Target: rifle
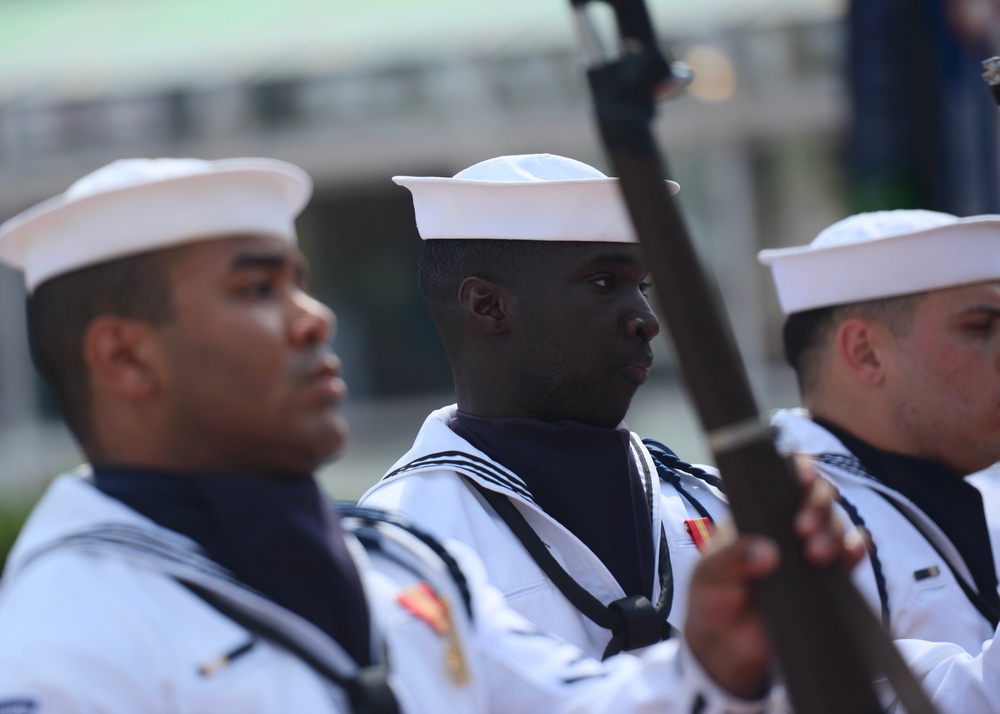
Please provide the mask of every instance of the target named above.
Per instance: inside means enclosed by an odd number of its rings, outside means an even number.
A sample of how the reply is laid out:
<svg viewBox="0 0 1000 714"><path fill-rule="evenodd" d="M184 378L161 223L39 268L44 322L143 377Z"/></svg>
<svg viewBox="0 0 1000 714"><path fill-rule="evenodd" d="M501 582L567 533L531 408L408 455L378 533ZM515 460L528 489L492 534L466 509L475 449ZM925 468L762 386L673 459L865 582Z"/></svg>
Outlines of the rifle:
<svg viewBox="0 0 1000 714"><path fill-rule="evenodd" d="M791 459L777 454L769 427L759 413L727 320L716 306L715 292L699 262L679 209L666 187L664 165L651 130L656 95L675 94L690 77L690 71L676 63L671 64L659 47L644 0L570 0L589 66L587 71L599 132L653 275L659 311L670 329L681 370L724 481L737 527L742 531L767 535L779 545L782 563L776 574L758 583L755 595L795 711L811 714L873 714L883 711L872 682L887 676L909 714L931 713L935 710L843 568L837 565L819 569L806 563L792 526L800 499ZM587 9L595 2L606 2L614 11L622 53L609 59Z"/></svg>

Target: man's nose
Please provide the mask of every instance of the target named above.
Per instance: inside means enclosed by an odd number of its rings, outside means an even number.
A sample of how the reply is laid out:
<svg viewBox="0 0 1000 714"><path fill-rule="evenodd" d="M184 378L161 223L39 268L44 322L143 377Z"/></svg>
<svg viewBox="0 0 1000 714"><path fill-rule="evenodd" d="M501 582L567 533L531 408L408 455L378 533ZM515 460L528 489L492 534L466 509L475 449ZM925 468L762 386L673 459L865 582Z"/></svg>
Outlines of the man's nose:
<svg viewBox="0 0 1000 714"><path fill-rule="evenodd" d="M648 304L644 299L643 304L628 314L624 321L624 325L625 331L628 336L637 336L641 337L647 341L650 341L656 337L661 329L658 320Z"/></svg>
<svg viewBox="0 0 1000 714"><path fill-rule="evenodd" d="M335 315L331 309L305 292L300 292L294 297L295 313L291 320L291 334L293 342L298 345L307 346L312 346L329 342L334 334L336 321Z"/></svg>

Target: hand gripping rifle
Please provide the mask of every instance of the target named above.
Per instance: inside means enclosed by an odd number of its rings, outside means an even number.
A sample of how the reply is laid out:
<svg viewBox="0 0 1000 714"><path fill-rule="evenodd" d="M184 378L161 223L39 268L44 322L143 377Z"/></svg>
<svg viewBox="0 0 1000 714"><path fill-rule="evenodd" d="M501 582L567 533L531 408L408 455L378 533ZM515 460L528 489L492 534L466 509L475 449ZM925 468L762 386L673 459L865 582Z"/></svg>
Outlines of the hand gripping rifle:
<svg viewBox="0 0 1000 714"><path fill-rule="evenodd" d="M660 50L643 0L571 0L588 64L588 77L600 134L652 272L660 311L670 329L681 368L726 487L738 529L768 536L777 542L782 557L778 573L758 584L757 600L795 710L803 714L872 714L883 711L871 683L886 676L909 714L930 713L935 711L843 568L836 564L820 570L806 563L792 524L801 498L790 459L777 454L770 430L758 411L727 321L716 307L714 292L697 258L679 209L666 187L663 165L651 128L656 94L670 94L685 84L691 73L677 63L671 65ZM591 2L604 1L614 10L621 48L621 55L608 59L588 12Z"/></svg>

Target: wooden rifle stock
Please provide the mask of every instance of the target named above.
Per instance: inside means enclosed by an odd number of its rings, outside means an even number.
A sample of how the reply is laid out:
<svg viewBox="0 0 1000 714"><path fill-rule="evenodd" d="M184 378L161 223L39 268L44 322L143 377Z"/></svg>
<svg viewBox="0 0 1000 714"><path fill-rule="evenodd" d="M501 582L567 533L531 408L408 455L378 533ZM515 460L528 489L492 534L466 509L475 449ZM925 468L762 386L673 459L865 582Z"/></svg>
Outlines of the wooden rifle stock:
<svg viewBox="0 0 1000 714"><path fill-rule="evenodd" d="M588 73L599 130L653 275L659 311L670 329L680 366L723 478L738 529L768 536L778 543L782 562L777 574L759 583L756 599L776 653L793 707L803 714L872 714L883 711L872 682L887 675L909 714L935 711L842 567L834 565L821 570L806 563L792 524L801 498L790 460L777 454L770 431L761 418L726 318L716 304L715 290L701 267L679 209L666 187L662 160L651 131L655 90L671 80L671 68L658 47L643 0L603 0L613 7L625 54L613 60L592 57ZM586 26L585 7L591 0L570 0L578 15L586 49L598 44Z"/></svg>

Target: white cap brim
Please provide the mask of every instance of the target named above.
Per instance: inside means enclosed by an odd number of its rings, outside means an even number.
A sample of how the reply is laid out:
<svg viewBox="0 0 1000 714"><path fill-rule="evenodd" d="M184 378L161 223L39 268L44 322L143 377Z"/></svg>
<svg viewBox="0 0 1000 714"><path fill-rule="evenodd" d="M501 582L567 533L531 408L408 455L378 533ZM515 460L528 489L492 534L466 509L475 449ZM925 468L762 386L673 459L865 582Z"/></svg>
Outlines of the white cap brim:
<svg viewBox="0 0 1000 714"><path fill-rule="evenodd" d="M781 308L786 315L813 309L923 292L1000 279L1000 214L957 219L951 222L918 230L862 241L820 246L813 245L760 251L758 260L771 268Z"/></svg>
<svg viewBox="0 0 1000 714"><path fill-rule="evenodd" d="M312 184L308 175L295 165L270 159L242 158L216 161L180 160L128 160L184 164L187 168L138 180L75 194L72 190L36 205L0 225L0 261L23 271L29 292L44 281L81 268L127 256L228 235L268 235L291 242L296 240L294 221L311 196Z"/></svg>
<svg viewBox="0 0 1000 714"><path fill-rule="evenodd" d="M591 242L637 242L637 238L621 194L617 178L594 178L535 181L490 181L436 177L394 176L394 182L409 189L412 194L418 231L422 239L480 239ZM666 181L669 191L675 195L679 190L678 183Z"/></svg>

